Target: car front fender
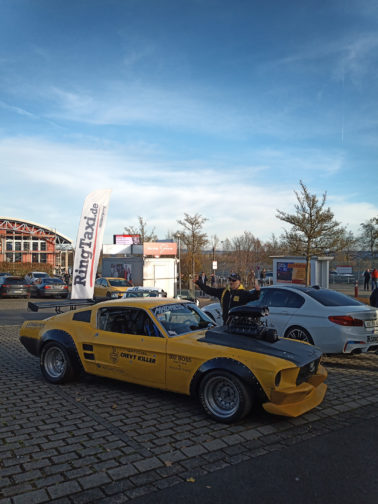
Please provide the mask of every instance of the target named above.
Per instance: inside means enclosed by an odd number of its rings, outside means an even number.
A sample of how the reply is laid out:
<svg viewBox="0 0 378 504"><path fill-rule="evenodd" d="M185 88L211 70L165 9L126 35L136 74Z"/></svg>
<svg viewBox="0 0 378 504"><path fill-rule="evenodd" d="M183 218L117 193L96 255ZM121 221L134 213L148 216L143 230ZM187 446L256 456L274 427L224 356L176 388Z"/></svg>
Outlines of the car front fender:
<svg viewBox="0 0 378 504"><path fill-rule="evenodd" d="M221 370L230 372L239 377L244 382L253 386L257 386L260 390L260 384L250 369L240 362L231 358L222 357L218 357L203 363L193 376L190 386L190 394L193 396L197 396L200 382L203 376L208 372L214 370Z"/></svg>

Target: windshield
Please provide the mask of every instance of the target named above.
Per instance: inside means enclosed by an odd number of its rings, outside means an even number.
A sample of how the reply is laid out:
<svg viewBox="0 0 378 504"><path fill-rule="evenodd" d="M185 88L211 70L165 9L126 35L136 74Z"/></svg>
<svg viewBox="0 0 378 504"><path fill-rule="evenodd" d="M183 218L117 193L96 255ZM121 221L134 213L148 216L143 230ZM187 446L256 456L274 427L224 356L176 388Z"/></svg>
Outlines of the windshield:
<svg viewBox="0 0 378 504"><path fill-rule="evenodd" d="M197 308L195 304L183 303L161 305L154 308L151 311L167 332L168 336L172 337L186 333L195 331L210 327L215 325L213 321Z"/></svg>
<svg viewBox="0 0 378 504"><path fill-rule="evenodd" d="M130 284L127 280L123 279L111 279L113 280L109 280L110 285L114 287L126 287L130 286Z"/></svg>

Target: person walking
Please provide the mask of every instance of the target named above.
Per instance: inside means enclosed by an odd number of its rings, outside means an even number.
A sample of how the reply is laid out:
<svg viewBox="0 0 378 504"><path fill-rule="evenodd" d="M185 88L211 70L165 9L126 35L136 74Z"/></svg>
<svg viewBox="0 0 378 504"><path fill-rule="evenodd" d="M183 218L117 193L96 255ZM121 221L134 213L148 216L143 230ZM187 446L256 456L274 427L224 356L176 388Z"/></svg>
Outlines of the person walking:
<svg viewBox="0 0 378 504"><path fill-rule="evenodd" d="M199 275L200 281L201 279L201 284L205 285L206 287L207 281L208 280L206 274L204 272L200 272L202 273ZM204 291L202 288L200 294L202 296L204 296Z"/></svg>
<svg viewBox="0 0 378 504"><path fill-rule="evenodd" d="M260 285L263 286L265 285L266 277L266 270L267 269L263 268L260 273Z"/></svg>
<svg viewBox="0 0 378 504"><path fill-rule="evenodd" d="M199 287L204 292L219 299L222 307L222 314L224 325L227 322L229 310L234 307L244 305L249 302L258 299L260 296L260 284L255 280L255 290L251 292L245 289L241 283L241 279L238 273L233 273L228 276L229 284L226 288L213 288L203 284L200 277L195 282Z"/></svg>
<svg viewBox="0 0 378 504"><path fill-rule="evenodd" d="M375 268L374 268L371 274L372 286L372 290L376 289L378 286L378 270Z"/></svg>
<svg viewBox="0 0 378 504"><path fill-rule="evenodd" d="M363 274L364 280L364 290L369 290L370 274L370 270L368 269L367 268Z"/></svg>

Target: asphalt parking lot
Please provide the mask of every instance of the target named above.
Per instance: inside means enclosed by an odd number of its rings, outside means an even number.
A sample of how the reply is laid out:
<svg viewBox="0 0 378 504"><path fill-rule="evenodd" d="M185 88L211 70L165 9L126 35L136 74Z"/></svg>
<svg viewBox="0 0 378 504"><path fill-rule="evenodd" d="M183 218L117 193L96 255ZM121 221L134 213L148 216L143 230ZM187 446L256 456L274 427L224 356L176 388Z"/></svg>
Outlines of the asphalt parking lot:
<svg viewBox="0 0 378 504"><path fill-rule="evenodd" d="M229 426L211 421L201 410L197 402L188 397L111 380L88 376L80 381L61 386L54 386L44 381L40 373L38 360L27 353L18 340L18 332L22 320L42 315L26 313L27 301L3 299L0 305L0 504L43 503L81 503L164 502L181 499L184 503L195 498L203 502L248 502L241 487L248 488L248 474L255 487L254 495L264 502L281 502L270 486L278 484L288 471L289 461L297 457L298 467L290 483L298 488L308 478L306 497L301 502L319 502L324 500L324 494L314 489L311 475L322 470L315 461L316 453L310 446L322 447L317 454L327 467L327 459L335 456L335 446L340 446L339 470L348 485L349 480L345 452L348 443L359 444L358 435L374 437L364 439L367 446L363 451L353 451L351 470L364 467L376 476L370 480L358 472L356 478L363 478L365 482L343 496L343 502L376 502L377 480L376 432L371 427L378 418L378 354L324 357L323 363L328 369L328 389L325 400L318 408L296 419L275 417L258 410L241 423ZM262 478L257 481L251 471L264 468L272 485ZM232 484L244 477L245 484L230 495ZM213 489L222 487L228 477L230 482L220 495ZM285 472L280 475L272 472L276 463ZM347 432L353 433L353 439L344 439ZM286 493L285 502L292 500Z"/></svg>

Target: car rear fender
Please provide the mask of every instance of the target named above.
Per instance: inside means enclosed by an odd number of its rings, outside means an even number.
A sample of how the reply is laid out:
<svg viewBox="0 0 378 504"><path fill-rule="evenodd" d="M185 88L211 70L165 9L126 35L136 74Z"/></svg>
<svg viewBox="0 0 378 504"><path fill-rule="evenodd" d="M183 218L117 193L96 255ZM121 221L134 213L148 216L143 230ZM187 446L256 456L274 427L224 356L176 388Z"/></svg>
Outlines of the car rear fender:
<svg viewBox="0 0 378 504"><path fill-rule="evenodd" d="M248 367L236 360L224 357L218 357L203 363L193 376L190 386L190 394L193 396L197 396L200 382L204 375L210 371L219 370L227 371L239 377L244 382L260 390L262 390L257 379Z"/></svg>
<svg viewBox="0 0 378 504"><path fill-rule="evenodd" d="M45 345L50 342L56 342L61 344L67 351L71 360L73 366L75 370L75 372L79 373L84 371L77 348L73 339L71 335L64 330L56 329L51 329L42 334L39 350L40 355L44 346Z"/></svg>

